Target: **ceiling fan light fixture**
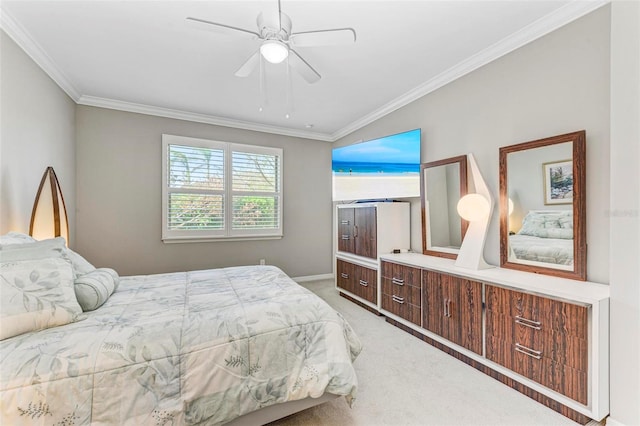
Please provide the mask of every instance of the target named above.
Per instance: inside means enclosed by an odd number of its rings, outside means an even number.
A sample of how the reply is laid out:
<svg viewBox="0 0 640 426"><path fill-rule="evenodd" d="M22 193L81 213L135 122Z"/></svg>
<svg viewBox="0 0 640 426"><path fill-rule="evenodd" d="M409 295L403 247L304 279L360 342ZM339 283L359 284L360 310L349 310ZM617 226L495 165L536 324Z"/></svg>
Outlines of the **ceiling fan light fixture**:
<svg viewBox="0 0 640 426"><path fill-rule="evenodd" d="M263 57L269 62L275 64L281 63L283 61L288 57L289 51L288 47L282 42L277 40L265 40L260 47L260 52Z"/></svg>

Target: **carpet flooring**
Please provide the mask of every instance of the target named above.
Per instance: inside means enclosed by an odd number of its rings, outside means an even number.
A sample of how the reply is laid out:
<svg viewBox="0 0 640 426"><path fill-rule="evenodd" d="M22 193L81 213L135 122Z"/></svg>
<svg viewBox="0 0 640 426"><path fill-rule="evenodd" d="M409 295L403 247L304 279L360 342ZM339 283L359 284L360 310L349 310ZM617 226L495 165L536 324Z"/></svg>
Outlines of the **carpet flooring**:
<svg viewBox="0 0 640 426"><path fill-rule="evenodd" d="M270 426L353 425L371 426L382 425L578 425L572 421L403 331L385 322L384 317L379 317L339 296L331 279L301 284L325 300L330 305L344 316L357 333L363 344L363 350L354 363L359 382L357 398L351 409L342 397L271 423Z"/></svg>

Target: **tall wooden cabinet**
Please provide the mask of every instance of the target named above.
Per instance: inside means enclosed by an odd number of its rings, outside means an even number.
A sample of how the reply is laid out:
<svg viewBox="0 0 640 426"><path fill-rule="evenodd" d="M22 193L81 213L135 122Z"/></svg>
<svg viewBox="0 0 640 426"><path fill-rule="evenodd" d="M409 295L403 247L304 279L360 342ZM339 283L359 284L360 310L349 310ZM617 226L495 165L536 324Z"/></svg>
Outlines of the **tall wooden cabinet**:
<svg viewBox="0 0 640 426"><path fill-rule="evenodd" d="M337 204L335 217L336 229L336 287L342 294L368 306L374 310L378 310L381 302L379 258L380 254L389 254L395 249L408 249L410 245L410 204L406 202L374 202L368 203Z"/></svg>

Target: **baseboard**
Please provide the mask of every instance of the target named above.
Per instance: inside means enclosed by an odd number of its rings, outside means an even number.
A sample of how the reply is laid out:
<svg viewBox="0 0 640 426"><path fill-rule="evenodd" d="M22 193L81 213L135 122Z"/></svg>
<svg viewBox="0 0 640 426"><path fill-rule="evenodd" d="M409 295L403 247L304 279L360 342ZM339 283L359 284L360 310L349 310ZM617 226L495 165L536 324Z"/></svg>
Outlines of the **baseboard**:
<svg viewBox="0 0 640 426"><path fill-rule="evenodd" d="M607 417L606 420L606 425L609 426L626 426L625 424L618 421L610 417Z"/></svg>
<svg viewBox="0 0 640 426"><path fill-rule="evenodd" d="M334 277L333 272L328 274L313 275L307 276L295 277L291 278L296 282L299 283L313 281L325 280L329 279L333 279Z"/></svg>

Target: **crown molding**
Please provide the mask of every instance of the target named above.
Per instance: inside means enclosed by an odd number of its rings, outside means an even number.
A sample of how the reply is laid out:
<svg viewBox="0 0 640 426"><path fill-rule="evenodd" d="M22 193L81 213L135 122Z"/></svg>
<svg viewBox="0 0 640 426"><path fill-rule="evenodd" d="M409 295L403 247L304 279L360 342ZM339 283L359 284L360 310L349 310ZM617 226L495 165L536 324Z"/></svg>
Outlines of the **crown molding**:
<svg viewBox="0 0 640 426"><path fill-rule="evenodd" d="M523 46L609 3L612 0L573 0L573 1L527 26L463 61L433 78L359 119L331 134L331 140L335 141L383 117L457 79Z"/></svg>
<svg viewBox="0 0 640 426"><path fill-rule="evenodd" d="M331 142L333 141L328 134L298 130L249 122L178 110L147 105L91 96L82 95L77 101L78 104L142 114L188 121L241 129L266 133Z"/></svg>
<svg viewBox="0 0 640 426"><path fill-rule="evenodd" d="M5 31L24 52L75 102L81 97L80 93L67 77L57 66L50 56L35 41L15 18L4 8L0 8L0 28Z"/></svg>

